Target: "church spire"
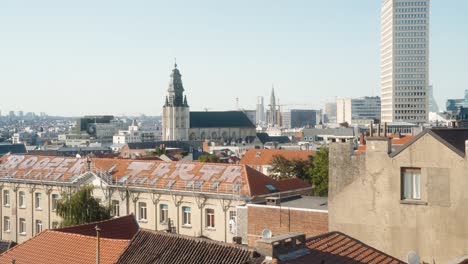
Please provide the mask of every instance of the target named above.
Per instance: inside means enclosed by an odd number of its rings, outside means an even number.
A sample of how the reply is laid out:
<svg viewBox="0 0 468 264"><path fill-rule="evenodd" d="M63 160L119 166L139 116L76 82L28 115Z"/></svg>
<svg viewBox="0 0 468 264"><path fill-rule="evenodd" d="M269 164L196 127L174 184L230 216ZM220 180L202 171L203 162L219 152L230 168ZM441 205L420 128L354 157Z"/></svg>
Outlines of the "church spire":
<svg viewBox="0 0 468 264"><path fill-rule="evenodd" d="M168 89L168 105L175 106L183 106L184 102L183 103L184 94L183 96L184 91L183 84L182 85L181 75L178 68L177 69L177 64L175 61L174 68L170 76L170 81Z"/></svg>

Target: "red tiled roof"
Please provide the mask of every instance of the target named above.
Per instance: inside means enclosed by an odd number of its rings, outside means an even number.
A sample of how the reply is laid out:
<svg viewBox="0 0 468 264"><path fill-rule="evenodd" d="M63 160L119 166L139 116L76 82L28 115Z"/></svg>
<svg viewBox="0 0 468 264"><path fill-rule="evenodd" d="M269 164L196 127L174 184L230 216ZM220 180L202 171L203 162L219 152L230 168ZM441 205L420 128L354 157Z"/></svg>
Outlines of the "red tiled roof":
<svg viewBox="0 0 468 264"><path fill-rule="evenodd" d="M184 190L190 190L253 196L263 194L262 188L257 188L248 184L258 185L256 181L264 181L264 175L251 169L247 165L215 163L185 162L166 162L139 160L93 158L90 165L91 171L102 177L109 177L111 184L163 189ZM88 167L87 159L22 155L6 155L0 161L0 178L7 177L17 180L26 179L42 182L46 181L57 182L72 182L85 174ZM313 152L302 151L296 157L303 156ZM274 186L278 184L274 179L268 182Z"/></svg>
<svg viewBox="0 0 468 264"><path fill-rule="evenodd" d="M94 237L69 233L65 233L52 230L45 230L36 236L0 255L0 264L10 264L13 258L19 264L34 264L43 263L66 264L87 264L96 262L96 238ZM103 237L100 241L101 264L114 263L129 243L129 240L107 239Z"/></svg>
<svg viewBox="0 0 468 264"><path fill-rule="evenodd" d="M391 140L392 146L398 146L406 144L408 142L414 138L414 136L412 135L405 135L407 136L397 137L392 137ZM366 145L359 145L357 150L355 150L355 154L359 155L360 154L364 153L366 150Z"/></svg>
<svg viewBox="0 0 468 264"><path fill-rule="evenodd" d="M299 159L302 160L306 160L310 157L308 156L312 156L316 153L314 151L298 150L291 150L269 149L249 149L245 154L240 161L240 164L244 164L252 166L263 165L269 165L275 155L280 155L289 160Z"/></svg>
<svg viewBox="0 0 468 264"><path fill-rule="evenodd" d="M138 224L135 220L133 215L128 215L123 217L113 218L108 220L69 227L54 229L56 231L67 233L71 233L83 235L88 236L95 236L96 232L95 227L98 226L101 230L100 235L102 238L119 239L125 239L130 240L137 233L139 228Z"/></svg>
<svg viewBox="0 0 468 264"><path fill-rule="evenodd" d="M163 264L187 264L191 263L218 264L222 263L231 264L260 263L263 258L253 250L243 246L211 241L206 239L197 238L180 235L141 229L133 239L116 263L129 263L148 264L152 263Z"/></svg>
<svg viewBox="0 0 468 264"><path fill-rule="evenodd" d="M379 263L392 264L402 264L405 263L361 242L351 237L339 232L330 232L311 238L306 241L306 247L310 249L310 254L304 256L297 259L281 262L287 264L331 264L350 263L375 264Z"/></svg>

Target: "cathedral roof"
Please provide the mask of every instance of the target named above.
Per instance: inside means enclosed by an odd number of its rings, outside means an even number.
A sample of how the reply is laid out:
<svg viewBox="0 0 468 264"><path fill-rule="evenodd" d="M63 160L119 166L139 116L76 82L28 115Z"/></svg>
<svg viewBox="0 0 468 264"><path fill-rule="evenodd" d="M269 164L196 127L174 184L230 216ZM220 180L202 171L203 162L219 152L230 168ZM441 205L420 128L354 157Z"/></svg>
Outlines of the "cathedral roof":
<svg viewBox="0 0 468 264"><path fill-rule="evenodd" d="M246 115L246 114L240 111L213 111L209 112L190 112L190 128L239 128L237 127L246 128L255 128L255 126L252 122Z"/></svg>

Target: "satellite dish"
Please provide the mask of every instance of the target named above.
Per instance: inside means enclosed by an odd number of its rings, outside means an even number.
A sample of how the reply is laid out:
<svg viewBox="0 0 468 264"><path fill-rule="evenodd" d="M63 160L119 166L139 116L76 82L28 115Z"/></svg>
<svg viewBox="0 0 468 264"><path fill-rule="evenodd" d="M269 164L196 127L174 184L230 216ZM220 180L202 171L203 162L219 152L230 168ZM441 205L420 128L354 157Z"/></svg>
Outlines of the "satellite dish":
<svg viewBox="0 0 468 264"><path fill-rule="evenodd" d="M262 232L262 237L263 239L270 238L272 237L272 233L271 230L267 229L264 229Z"/></svg>
<svg viewBox="0 0 468 264"><path fill-rule="evenodd" d="M419 264L420 262L420 258L416 252L412 251L410 251L407 256L408 264Z"/></svg>

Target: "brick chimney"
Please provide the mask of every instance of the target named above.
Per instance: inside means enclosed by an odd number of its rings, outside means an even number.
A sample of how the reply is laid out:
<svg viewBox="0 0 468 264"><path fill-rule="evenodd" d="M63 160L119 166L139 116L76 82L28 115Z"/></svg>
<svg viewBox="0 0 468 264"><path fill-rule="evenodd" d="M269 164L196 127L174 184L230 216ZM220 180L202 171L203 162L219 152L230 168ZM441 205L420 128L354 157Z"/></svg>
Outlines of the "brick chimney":
<svg viewBox="0 0 468 264"><path fill-rule="evenodd" d="M260 253L266 257L265 262L271 264L296 259L309 254L311 250L307 248L305 244L305 233L288 233L270 238L263 238L256 241L256 250Z"/></svg>

